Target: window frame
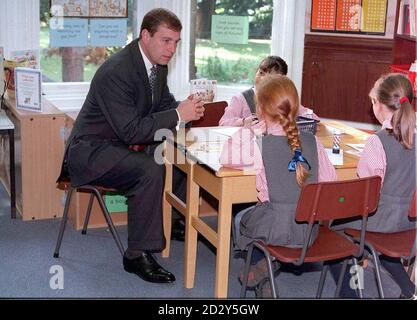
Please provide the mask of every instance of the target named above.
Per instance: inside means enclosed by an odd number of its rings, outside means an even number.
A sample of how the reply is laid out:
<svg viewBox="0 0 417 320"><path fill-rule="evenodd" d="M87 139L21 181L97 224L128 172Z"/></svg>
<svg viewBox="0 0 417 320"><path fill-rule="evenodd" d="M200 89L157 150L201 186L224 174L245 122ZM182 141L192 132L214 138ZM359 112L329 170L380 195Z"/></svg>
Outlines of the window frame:
<svg viewBox="0 0 417 320"><path fill-rule="evenodd" d="M307 0L302 1L284 0L273 0L273 9L271 53L282 57L286 60L289 67L289 71L288 76L293 79L301 96L301 85L303 54L304 49L296 51L295 48L304 48L305 14L295 14L298 12L306 12L306 4ZM182 41L185 45L180 46L173 61L170 62L169 67L168 84L171 91L178 100L183 100L189 95L189 68L190 40L191 0L161 0L157 3L143 5L144 1L138 1L137 6L136 15L133 20L134 22L133 30L139 30L143 14L154 7L165 7L175 12L181 11L179 16L183 24ZM44 90L47 97L56 97L60 95L64 97L71 94L76 97L80 97L88 92L90 82L65 82L43 83ZM216 100L224 100L229 101L231 97L237 93L242 91L242 86L233 86L218 85ZM279 33L277 30L283 30Z"/></svg>

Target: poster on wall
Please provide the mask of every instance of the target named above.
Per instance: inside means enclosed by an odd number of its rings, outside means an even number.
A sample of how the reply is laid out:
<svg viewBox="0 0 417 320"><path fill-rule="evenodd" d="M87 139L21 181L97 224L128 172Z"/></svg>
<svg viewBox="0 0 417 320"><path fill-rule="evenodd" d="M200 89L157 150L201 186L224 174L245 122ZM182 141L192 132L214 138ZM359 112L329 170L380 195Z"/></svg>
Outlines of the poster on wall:
<svg viewBox="0 0 417 320"><path fill-rule="evenodd" d="M336 26L336 30L341 31L352 31L356 32L360 31L361 6L361 0L343 0L337 2Z"/></svg>
<svg viewBox="0 0 417 320"><path fill-rule="evenodd" d="M120 18L123 17L128 18L127 4L127 0L90 0L89 7L89 17L116 17Z"/></svg>
<svg viewBox="0 0 417 320"><path fill-rule="evenodd" d="M58 29L50 29L50 47L80 47L88 45L88 19L81 19L73 18L71 19L65 19L63 23L63 27Z"/></svg>
<svg viewBox="0 0 417 320"><path fill-rule="evenodd" d="M55 12L54 16L73 17L82 17L86 18L93 17L104 17L111 18L109 17L127 18L128 14L127 5L127 0L51 0L51 12Z"/></svg>
<svg viewBox="0 0 417 320"><path fill-rule="evenodd" d="M109 213L126 212L127 212L127 199L125 196L108 193L105 197L105 203Z"/></svg>
<svg viewBox="0 0 417 320"><path fill-rule="evenodd" d="M89 0L51 0L51 8L54 8L53 12L55 12L55 16L74 17L89 17Z"/></svg>
<svg viewBox="0 0 417 320"><path fill-rule="evenodd" d="M35 69L39 69L40 65L39 64L40 59L39 58L39 50L15 50L10 52L10 60L16 61L20 66L28 67L31 68Z"/></svg>
<svg viewBox="0 0 417 320"><path fill-rule="evenodd" d="M21 109L40 112L42 111L42 100L41 89L42 75L40 70L33 69L29 68L22 68L18 67L13 71L15 72L14 79L15 77L16 99L16 108Z"/></svg>
<svg viewBox="0 0 417 320"><path fill-rule="evenodd" d="M322 32L330 32L349 33L366 34L385 35L388 0L312 0L311 17L311 31Z"/></svg>
<svg viewBox="0 0 417 320"><path fill-rule="evenodd" d="M385 26L387 11L387 0L362 0L362 6L361 29L362 32L379 33L385 33Z"/></svg>
<svg viewBox="0 0 417 320"><path fill-rule="evenodd" d="M312 30L323 30L323 31L327 30L331 31L335 29L336 11L336 0L312 0L312 15L311 26Z"/></svg>
<svg viewBox="0 0 417 320"><path fill-rule="evenodd" d="M123 46L126 44L127 32L127 19L92 19L90 22L90 45L94 47L115 46Z"/></svg>
<svg viewBox="0 0 417 320"><path fill-rule="evenodd" d="M240 44L248 44L249 26L249 20L247 16L239 16L217 15L212 15L211 40L219 43Z"/></svg>

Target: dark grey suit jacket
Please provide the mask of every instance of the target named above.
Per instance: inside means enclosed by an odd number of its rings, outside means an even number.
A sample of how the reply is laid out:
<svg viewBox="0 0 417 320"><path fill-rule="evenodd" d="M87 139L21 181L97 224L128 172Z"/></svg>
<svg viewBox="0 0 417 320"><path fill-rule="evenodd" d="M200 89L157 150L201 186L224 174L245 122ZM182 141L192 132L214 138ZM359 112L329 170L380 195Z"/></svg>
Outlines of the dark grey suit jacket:
<svg viewBox="0 0 417 320"><path fill-rule="evenodd" d="M88 183L100 177L131 152L127 147L132 144L152 144L156 130L163 128L174 128L179 118L175 109L178 105L167 86L167 66L157 66L157 78L153 101L146 68L136 39L119 52L110 57L97 71L91 83L89 92L74 125L73 129L67 143L63 166L61 172L60 178L69 173L73 185L77 186Z"/></svg>

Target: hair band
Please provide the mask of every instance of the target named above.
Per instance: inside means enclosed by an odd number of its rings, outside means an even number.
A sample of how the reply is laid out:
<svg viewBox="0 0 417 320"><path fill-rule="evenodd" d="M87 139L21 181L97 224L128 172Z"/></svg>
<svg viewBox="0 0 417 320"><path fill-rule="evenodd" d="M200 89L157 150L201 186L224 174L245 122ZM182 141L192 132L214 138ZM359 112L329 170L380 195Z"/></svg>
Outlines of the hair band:
<svg viewBox="0 0 417 320"><path fill-rule="evenodd" d="M402 104L406 102L410 103L410 102L408 98L409 97L404 96L400 98L400 104Z"/></svg>
<svg viewBox="0 0 417 320"><path fill-rule="evenodd" d="M300 149L296 149L295 152L295 153L291 161L289 162L288 167L289 172L295 172L296 170L296 166L298 162L304 163L308 166L308 170L311 170L311 167L307 160L302 155L302 153Z"/></svg>

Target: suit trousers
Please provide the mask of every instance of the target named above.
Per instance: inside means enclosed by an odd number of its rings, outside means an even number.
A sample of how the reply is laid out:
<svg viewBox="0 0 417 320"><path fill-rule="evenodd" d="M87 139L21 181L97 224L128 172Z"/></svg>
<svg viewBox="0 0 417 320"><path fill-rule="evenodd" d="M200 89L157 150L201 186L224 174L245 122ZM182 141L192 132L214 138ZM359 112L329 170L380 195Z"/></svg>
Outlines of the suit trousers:
<svg viewBox="0 0 417 320"><path fill-rule="evenodd" d="M124 158L106 173L91 183L117 189L123 192L127 198L128 214L128 252L134 255L135 252L139 253L145 250L154 252L161 251L165 246L165 239L163 229L162 200L165 178L165 166L157 164L154 159L153 153L148 153L144 151L132 151L129 155Z"/></svg>

